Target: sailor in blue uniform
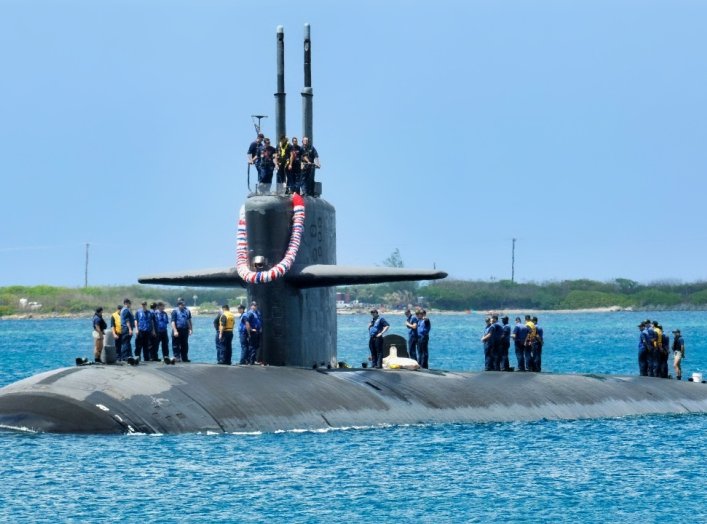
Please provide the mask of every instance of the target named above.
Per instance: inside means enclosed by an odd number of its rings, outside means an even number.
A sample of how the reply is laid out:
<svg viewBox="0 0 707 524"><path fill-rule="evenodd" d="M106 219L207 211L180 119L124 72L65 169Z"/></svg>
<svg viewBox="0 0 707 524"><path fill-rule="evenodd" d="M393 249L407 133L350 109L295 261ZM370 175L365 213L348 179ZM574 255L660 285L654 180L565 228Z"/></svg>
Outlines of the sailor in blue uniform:
<svg viewBox="0 0 707 524"><path fill-rule="evenodd" d="M189 345L189 336L193 333L192 325L191 314L188 308L186 308L184 300L179 299L177 308L173 309L171 314L172 334L172 341L174 357L177 361L186 362L190 362L188 357Z"/></svg>
<svg viewBox="0 0 707 524"><path fill-rule="evenodd" d="M149 350L150 360L157 361L159 360L158 356L157 339L156 333L157 333L156 317L157 311L157 302L152 302L149 307L150 307L151 319L151 335L148 346L149 346Z"/></svg>
<svg viewBox="0 0 707 524"><path fill-rule="evenodd" d="M370 311L372 318L368 326L369 336L369 348L371 356L372 367L380 369L382 367L383 351L383 335L389 328L389 324L379 313L377 309L373 309Z"/></svg>
<svg viewBox="0 0 707 524"><path fill-rule="evenodd" d="M164 310L165 306L163 302L157 302L157 310L155 314L155 321L156 339L153 352L156 357L160 345L161 345L162 357L167 359L169 356L169 346L168 327L170 323L169 315Z"/></svg>
<svg viewBox="0 0 707 524"><path fill-rule="evenodd" d="M258 133L255 141L250 144L247 153L247 159L249 164L255 165L258 175L259 181L261 177L260 160L261 153L263 146L263 142L264 136L262 133Z"/></svg>
<svg viewBox="0 0 707 524"><path fill-rule="evenodd" d="M674 360L673 364L676 375L676 380L681 380L682 373L681 366L681 362L684 357L685 353L684 339L681 335L680 329L673 331L673 342Z"/></svg>
<svg viewBox="0 0 707 524"><path fill-rule="evenodd" d="M662 325L658 327L662 330L662 346L658 352L659 356L659 372L658 376L662 378L669 378L668 359L670 351L670 339L668 334L663 330Z"/></svg>
<svg viewBox="0 0 707 524"><path fill-rule="evenodd" d="M525 340L528 334L528 329L526 325L522 323L520 317L515 317L515 325L512 332L511 337L514 340L515 352L517 360L517 370L523 372L528 370L530 362L526 363L524 356L525 351Z"/></svg>
<svg viewBox="0 0 707 524"><path fill-rule="evenodd" d="M94 343L94 362L101 362L101 354L103 349L105 332L107 325L103 317L103 307L97 307L92 320Z"/></svg>
<svg viewBox="0 0 707 524"><path fill-rule="evenodd" d="M645 329L645 322L638 325L640 333L638 347L638 356L639 372L641 376L648 376L649 344L650 344L648 335Z"/></svg>
<svg viewBox="0 0 707 524"><path fill-rule="evenodd" d="M648 341L647 362L647 370L648 376L655 377L656 375L656 347L657 335L650 320L646 320L644 324L644 332Z"/></svg>
<svg viewBox="0 0 707 524"><path fill-rule="evenodd" d="M319 156L317 151L312 144L311 146L308 136L303 136L302 141L301 151L302 157L301 190L302 195L314 196L315 178L315 170L320 167Z"/></svg>
<svg viewBox="0 0 707 524"><path fill-rule="evenodd" d="M135 356L139 359L141 358L145 361L151 360L150 351L151 340L153 333L152 331L153 327L152 313L147 307L147 301L141 302L141 308L136 311L135 316L136 339L135 350Z"/></svg>
<svg viewBox="0 0 707 524"><path fill-rule="evenodd" d="M542 368L542 352L544 344L544 333L543 328L538 325L538 318L533 316L532 320L535 325L536 329L536 336L534 340L533 347L533 371L537 372L541 372Z"/></svg>
<svg viewBox="0 0 707 524"><path fill-rule="evenodd" d="M426 315L426 311L423 309L417 312L416 311L417 321L418 347L418 354L419 358L418 362L422 368L427 369L429 368L429 353L428 349L429 341L429 334L431 327L431 323Z"/></svg>
<svg viewBox="0 0 707 524"><path fill-rule="evenodd" d="M223 308L220 308L217 314L213 320L213 324L215 331L215 344L217 356L217 364L224 364L224 346L222 337L220 335L220 329L221 317L223 313Z"/></svg>
<svg viewBox="0 0 707 524"><path fill-rule="evenodd" d="M510 371L509 358L509 352L511 336L511 328L508 323L509 323L509 316L505 316L501 318L502 324L501 349L502 349L501 370L506 371Z"/></svg>
<svg viewBox="0 0 707 524"><path fill-rule="evenodd" d="M502 359L502 344L503 328L498 319L498 315L493 314L491 318L492 320L492 370L497 371L501 371Z"/></svg>
<svg viewBox="0 0 707 524"><path fill-rule="evenodd" d="M119 360L124 360L126 361L133 356L132 351L131 341L133 333L134 317L130 309L131 301L126 298L123 302L124 305L120 315L122 333L121 331L120 348L121 352Z"/></svg>
<svg viewBox="0 0 707 524"><path fill-rule="evenodd" d="M418 359L417 350L418 343L417 326L418 328L417 320L417 316L413 315L410 309L406 309L405 313L406 319L405 324L408 329L408 354L409 358L416 360Z"/></svg>
<svg viewBox="0 0 707 524"><path fill-rule="evenodd" d="M249 343L249 336L247 324L247 315L245 312L245 306L241 304L237 307L238 313L238 331L241 350L241 354L239 362L240 365L245 365L248 363Z"/></svg>
<svg viewBox="0 0 707 524"><path fill-rule="evenodd" d="M302 150L298 143L298 139L293 136L289 152L290 156L287 168L287 189L289 193L299 192L301 189L301 154Z"/></svg>
<svg viewBox="0 0 707 524"><path fill-rule="evenodd" d="M491 317L487 317L485 320L486 325L481 338L481 342L483 343L484 357L484 367L485 371L493 371L493 330L494 330Z"/></svg>
<svg viewBox="0 0 707 524"><path fill-rule="evenodd" d="M249 336L248 347L247 364L255 364L261 339L263 325L262 316L257 307L257 303L253 301L246 318L246 325Z"/></svg>
<svg viewBox="0 0 707 524"><path fill-rule="evenodd" d="M275 165L275 161L276 149L271 144L269 138L265 138L263 146L260 153L259 176L259 192L265 193L270 191Z"/></svg>

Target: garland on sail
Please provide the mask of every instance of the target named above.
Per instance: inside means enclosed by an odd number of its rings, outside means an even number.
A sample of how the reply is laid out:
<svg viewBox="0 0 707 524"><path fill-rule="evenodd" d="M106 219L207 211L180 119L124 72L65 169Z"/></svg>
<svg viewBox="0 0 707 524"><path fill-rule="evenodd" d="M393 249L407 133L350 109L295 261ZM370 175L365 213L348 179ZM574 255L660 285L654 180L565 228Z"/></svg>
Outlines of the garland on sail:
<svg viewBox="0 0 707 524"><path fill-rule="evenodd" d="M292 197L292 204L294 213L289 244L282 260L269 270L255 271L250 270L248 260L248 248L245 212L245 206L241 206L237 234L237 262L236 266L239 276L247 283L253 284L270 282L276 280L285 275L292 265L297 255L304 229L305 213L304 199L300 195L295 193Z"/></svg>

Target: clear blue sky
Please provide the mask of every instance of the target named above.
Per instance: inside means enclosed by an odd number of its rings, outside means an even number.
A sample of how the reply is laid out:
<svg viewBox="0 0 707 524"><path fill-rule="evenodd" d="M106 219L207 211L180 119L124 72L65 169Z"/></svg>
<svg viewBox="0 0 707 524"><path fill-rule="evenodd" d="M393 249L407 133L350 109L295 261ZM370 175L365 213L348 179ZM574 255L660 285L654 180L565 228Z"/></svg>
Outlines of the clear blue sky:
<svg viewBox="0 0 707 524"><path fill-rule="evenodd" d="M304 22L312 24L315 145L321 154L324 197L337 208L338 263L375 266L399 247L406 267L437 267L464 279L510 278L512 238L516 237L516 279L524 282L576 278L694 281L707 279L707 232L704 208L707 192L707 2L697 1L416 1L294 2L193 0L189 1L0 0L0 285L21 284L83 285L85 242L90 242L89 284L132 284L140 274L234 265L236 214L247 193L245 151L254 134L250 114L265 113L264 132L274 136L275 29L285 26L288 135L301 136L302 40Z"/></svg>

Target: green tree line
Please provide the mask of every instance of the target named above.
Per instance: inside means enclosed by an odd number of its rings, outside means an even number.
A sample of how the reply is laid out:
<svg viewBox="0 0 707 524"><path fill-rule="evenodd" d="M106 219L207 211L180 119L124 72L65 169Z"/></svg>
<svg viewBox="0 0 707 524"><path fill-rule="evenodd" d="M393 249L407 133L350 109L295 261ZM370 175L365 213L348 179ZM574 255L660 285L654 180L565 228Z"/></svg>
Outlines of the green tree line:
<svg viewBox="0 0 707 524"><path fill-rule="evenodd" d="M514 283L509 280L493 281L456 280L449 279L421 285L414 284L412 291L409 284L404 288L391 284L353 286L344 289L352 299L368 304L383 304L395 306L418 303L417 296L428 307L446 310L536 309L550 310L595 308L616 306L624 308L643 309L707 309L707 282L684 283L658 282L643 284L623 278L605 282L583 279L545 282ZM411 296L417 297L412 300L404 299Z"/></svg>
<svg viewBox="0 0 707 524"><path fill-rule="evenodd" d="M493 281L455 280L451 279L421 284L410 282L339 287L337 291L347 293L351 299L367 305L383 305L394 307L416 304L421 300L426 307L447 310L534 309L550 310L594 308L615 306L638 309L707 309L707 282L682 283L662 282L643 284L623 278L605 282L583 279L532 283L513 283L507 280ZM28 313L61 314L81 314L90 312L100 305L110 312L127 297L136 305L143 300L150 302L162 300L169 305L175 305L178 298L184 298L188 305L196 304L202 308L213 309L224 303L237 304L246 300L245 289L202 288L194 289L139 285L72 288L38 285L0 287L0 316ZM42 306L32 310L28 303L38 303ZM21 304L21 299L26 299L25 308Z"/></svg>
<svg viewBox="0 0 707 524"><path fill-rule="evenodd" d="M138 285L128 286L112 286L77 288L57 287L41 285L37 286L18 286L0 287L0 316L28 313L57 314L76 314L90 312L100 306L110 313L126 298L130 298L134 306L140 304L143 300L149 303L162 301L171 306L176 305L178 298L184 298L187 304L213 309L224 303L236 304L246 300L246 293L245 289L201 288L196 289ZM23 308L22 299L27 302ZM41 306L29 305L33 303L42 305Z"/></svg>

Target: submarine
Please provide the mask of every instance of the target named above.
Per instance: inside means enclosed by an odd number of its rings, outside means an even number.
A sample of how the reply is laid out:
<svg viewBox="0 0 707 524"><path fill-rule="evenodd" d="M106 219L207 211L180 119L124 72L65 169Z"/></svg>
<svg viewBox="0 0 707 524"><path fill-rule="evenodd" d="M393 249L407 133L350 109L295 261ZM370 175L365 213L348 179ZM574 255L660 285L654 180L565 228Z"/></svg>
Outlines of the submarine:
<svg viewBox="0 0 707 524"><path fill-rule="evenodd" d="M312 196L286 195L276 185L275 192L259 185L240 209L236 231L236 264L232 267L142 276L139 283L215 287L245 287L249 301L259 302L264 324L258 359L267 366L226 366L213 364L145 362L133 367L123 363L69 367L45 372L0 388L0 429L60 433L117 434L241 433L336 429L414 424L465 423L601 418L657 414L707 413L707 385L647 377L589 374L518 373L430 370L339 368L336 347L337 320L334 285L442 279L448 275L440 270L347 266L336 264L336 208L321 197L321 182ZM309 25L305 25L304 46L305 87L302 91L303 134L313 140L313 92L311 84L311 42ZM284 74L284 28L276 29L277 65L276 136L286 136Z"/></svg>

